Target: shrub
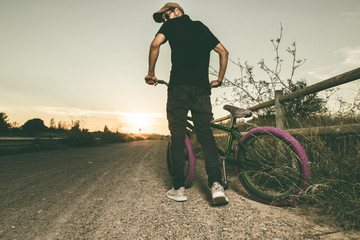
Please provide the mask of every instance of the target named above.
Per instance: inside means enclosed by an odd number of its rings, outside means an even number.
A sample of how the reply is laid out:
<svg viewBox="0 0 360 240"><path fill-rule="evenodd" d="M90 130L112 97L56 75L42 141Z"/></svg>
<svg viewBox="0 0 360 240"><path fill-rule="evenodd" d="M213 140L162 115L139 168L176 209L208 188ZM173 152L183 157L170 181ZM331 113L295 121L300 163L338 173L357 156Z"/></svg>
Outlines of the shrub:
<svg viewBox="0 0 360 240"><path fill-rule="evenodd" d="M8 121L8 117L4 112L0 112L0 133L5 133L9 132L9 130L11 126Z"/></svg>
<svg viewBox="0 0 360 240"><path fill-rule="evenodd" d="M308 136L296 136L304 148L309 158L311 170L311 179L310 186L302 199L301 206L315 206L318 212L329 214L337 218L339 224L346 228L360 228L360 203L359 199L360 193L360 136L354 136L330 135L326 136L312 135Z"/></svg>
<svg viewBox="0 0 360 240"><path fill-rule="evenodd" d="M38 118L34 118L34 119L29 120L21 127L22 131L32 136L35 136L42 132L43 132L48 129L47 128L44 124L44 121Z"/></svg>
<svg viewBox="0 0 360 240"><path fill-rule="evenodd" d="M78 130L71 130L68 135L67 140L67 145L71 147L87 147L94 146L95 142L95 139L93 135L87 131L85 130L82 131Z"/></svg>

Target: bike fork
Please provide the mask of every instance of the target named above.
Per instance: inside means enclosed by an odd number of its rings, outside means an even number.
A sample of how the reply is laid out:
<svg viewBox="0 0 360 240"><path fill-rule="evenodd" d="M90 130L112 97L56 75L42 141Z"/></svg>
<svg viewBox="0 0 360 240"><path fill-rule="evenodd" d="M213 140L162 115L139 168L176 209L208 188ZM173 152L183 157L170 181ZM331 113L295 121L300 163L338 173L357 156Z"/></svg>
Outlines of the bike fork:
<svg viewBox="0 0 360 240"><path fill-rule="evenodd" d="M222 165L223 169L223 184L224 184L223 186L226 191L228 188L228 184L226 170L226 161L227 157L225 156L221 156Z"/></svg>

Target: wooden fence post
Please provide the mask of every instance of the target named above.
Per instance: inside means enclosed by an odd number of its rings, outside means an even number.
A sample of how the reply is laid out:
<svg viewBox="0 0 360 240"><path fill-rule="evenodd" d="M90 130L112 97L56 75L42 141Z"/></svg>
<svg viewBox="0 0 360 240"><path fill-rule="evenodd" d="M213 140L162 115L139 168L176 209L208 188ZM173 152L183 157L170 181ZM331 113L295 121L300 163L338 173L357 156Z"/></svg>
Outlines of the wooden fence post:
<svg viewBox="0 0 360 240"><path fill-rule="evenodd" d="M286 129L285 122L285 111L284 106L280 103L280 99L283 95L283 91L281 90L276 90L275 93L275 109L276 123L276 127L282 129Z"/></svg>

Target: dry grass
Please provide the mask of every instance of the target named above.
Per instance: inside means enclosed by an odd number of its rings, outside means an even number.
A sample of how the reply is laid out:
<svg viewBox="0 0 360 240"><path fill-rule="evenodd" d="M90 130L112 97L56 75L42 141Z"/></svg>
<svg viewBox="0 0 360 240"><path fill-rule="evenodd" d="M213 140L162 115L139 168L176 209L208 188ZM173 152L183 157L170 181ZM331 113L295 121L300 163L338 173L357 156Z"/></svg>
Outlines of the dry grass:
<svg viewBox="0 0 360 240"><path fill-rule="evenodd" d="M297 203L297 206L305 210L310 208L316 209L317 213L331 216L336 218L338 225L347 229L360 229L360 134L355 135L333 135L329 136L309 135L296 136L297 140L301 143L307 154L310 162L311 174L310 186ZM315 118L306 122L306 124L296 124L299 126L306 127L312 124L321 122L325 125L338 125L344 123L348 123L359 122L359 118L346 119L332 118L321 117L321 119ZM267 121L263 119L250 123L240 125L240 131L247 131L257 126L274 125L273 121ZM227 137L217 138L218 144L227 145ZM201 146L195 141L194 148L198 155L201 155Z"/></svg>

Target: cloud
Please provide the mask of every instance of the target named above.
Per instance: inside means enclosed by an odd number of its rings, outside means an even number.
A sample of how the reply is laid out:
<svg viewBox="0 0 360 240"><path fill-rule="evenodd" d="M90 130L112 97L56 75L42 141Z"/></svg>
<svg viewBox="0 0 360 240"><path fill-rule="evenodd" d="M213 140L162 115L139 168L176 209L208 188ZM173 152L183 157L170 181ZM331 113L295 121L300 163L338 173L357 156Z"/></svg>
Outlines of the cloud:
<svg viewBox="0 0 360 240"><path fill-rule="evenodd" d="M35 106L37 107L33 107L33 109L39 111L44 112L48 114L65 116L78 117L86 117L97 116L112 117L110 116L119 117L127 117L140 118L163 119L165 118L164 114L160 113L146 113L132 112L110 111L101 111L85 109L75 108L58 107L44 106Z"/></svg>
<svg viewBox="0 0 360 240"><path fill-rule="evenodd" d="M335 54L341 57L344 57L345 59L342 64L343 65L351 67L355 67L360 66L360 47L355 48L351 48L347 47L346 48L342 48L336 51Z"/></svg>
<svg viewBox="0 0 360 240"><path fill-rule="evenodd" d="M345 12L344 15L349 16L360 16L360 7L356 8L358 9L355 9L352 11Z"/></svg>
<svg viewBox="0 0 360 240"><path fill-rule="evenodd" d="M9 109L7 107L1 106L0 107L0 112L5 112Z"/></svg>
<svg viewBox="0 0 360 240"><path fill-rule="evenodd" d="M311 71L308 72L308 74L316 78L324 80L326 79L337 75L354 69L360 66L360 46L355 48L347 47L341 48L337 50L334 52L334 56L342 60L338 63L321 68L315 69Z"/></svg>

